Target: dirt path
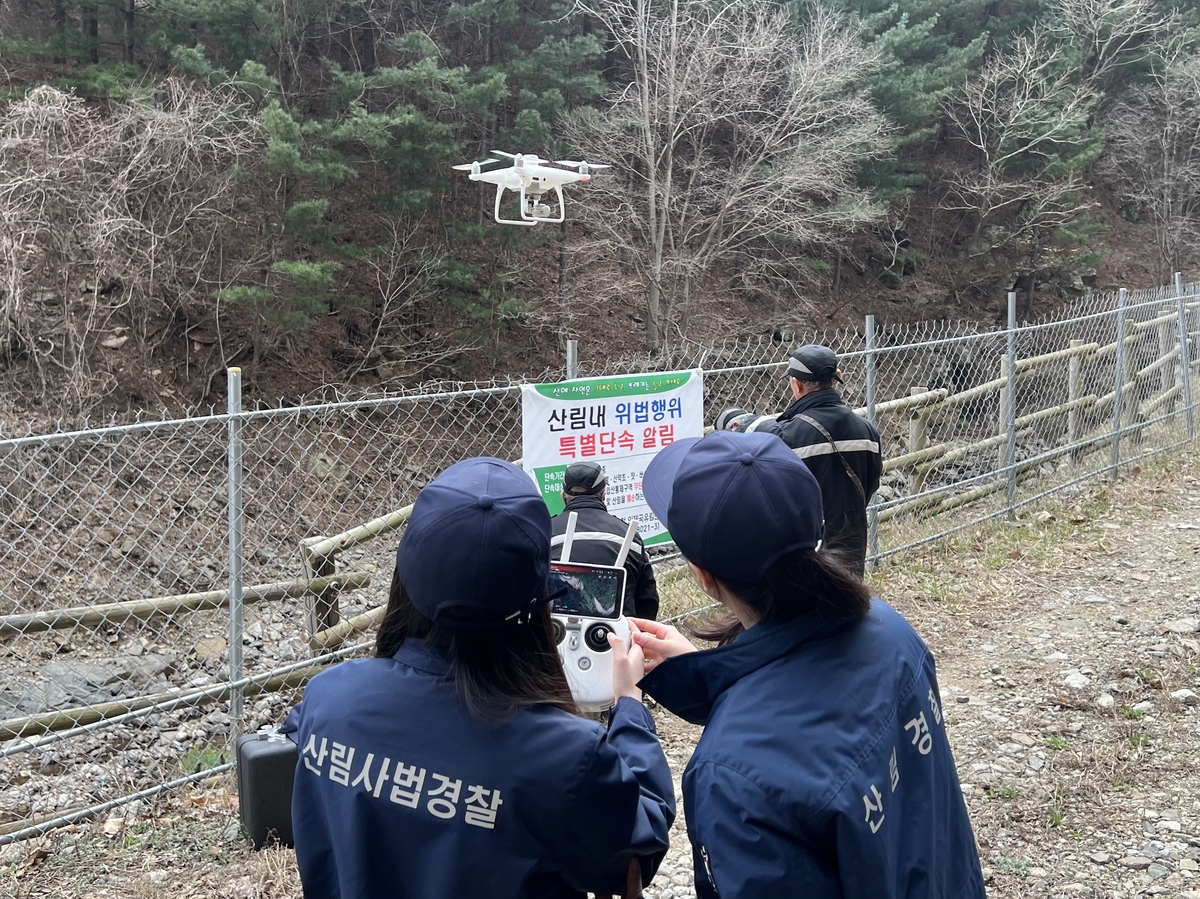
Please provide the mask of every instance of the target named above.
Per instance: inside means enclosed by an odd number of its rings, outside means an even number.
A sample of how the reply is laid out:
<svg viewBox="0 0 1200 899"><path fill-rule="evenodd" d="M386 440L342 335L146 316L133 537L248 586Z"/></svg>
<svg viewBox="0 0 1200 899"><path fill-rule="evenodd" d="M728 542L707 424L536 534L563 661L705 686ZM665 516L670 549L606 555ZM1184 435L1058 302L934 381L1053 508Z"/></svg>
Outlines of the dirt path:
<svg viewBox="0 0 1200 899"><path fill-rule="evenodd" d="M943 702L992 897L1090 897L1114 899L1154 895L1200 899L1200 595L1200 459L1177 457L1108 486L1090 486L1020 522L970 531L922 554L907 554L875 574L877 589L914 623L937 655ZM210 788L0 851L0 895L98 897L299 897L300 891L289 852L250 853L230 825L236 806L227 784ZM648 895L660 899L692 897L689 851L680 821L676 843ZM659 713L664 742L676 774L681 773L698 730Z"/></svg>
<svg viewBox="0 0 1200 899"><path fill-rule="evenodd" d="M1200 464L1181 458L1108 489L1090 487L1072 503L1042 512L1024 525L970 535L884 574L881 587L914 622L934 650L956 758L993 896L1129 897L1139 895L1200 896L1200 737L1197 623L1200 600Z"/></svg>

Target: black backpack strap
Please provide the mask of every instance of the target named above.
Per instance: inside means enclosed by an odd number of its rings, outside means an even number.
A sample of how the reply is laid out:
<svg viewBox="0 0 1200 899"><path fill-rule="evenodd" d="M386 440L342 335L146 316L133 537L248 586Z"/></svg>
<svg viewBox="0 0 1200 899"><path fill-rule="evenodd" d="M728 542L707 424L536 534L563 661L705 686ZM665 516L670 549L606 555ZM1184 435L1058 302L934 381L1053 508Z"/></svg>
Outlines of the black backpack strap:
<svg viewBox="0 0 1200 899"><path fill-rule="evenodd" d="M865 491L858 476L853 470L837 447L836 443L827 429L815 419L803 412L795 416L811 426L824 436L829 443L842 465L847 475L857 490L865 508L867 501Z"/></svg>

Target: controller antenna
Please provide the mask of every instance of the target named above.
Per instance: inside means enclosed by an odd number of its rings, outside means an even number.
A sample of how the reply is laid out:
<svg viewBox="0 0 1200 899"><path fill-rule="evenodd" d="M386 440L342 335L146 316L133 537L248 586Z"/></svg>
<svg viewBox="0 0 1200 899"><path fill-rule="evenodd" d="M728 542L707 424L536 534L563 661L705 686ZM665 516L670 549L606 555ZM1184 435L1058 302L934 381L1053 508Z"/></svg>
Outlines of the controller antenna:
<svg viewBox="0 0 1200 899"><path fill-rule="evenodd" d="M577 524L578 514L576 511L571 511L568 517L567 527L564 536L564 540L560 557L560 562L569 562Z"/></svg>
<svg viewBox="0 0 1200 899"><path fill-rule="evenodd" d="M636 519L630 521L622 544L617 557L614 563L614 567L619 568L623 567L638 529ZM567 527L570 529L570 522Z"/></svg>

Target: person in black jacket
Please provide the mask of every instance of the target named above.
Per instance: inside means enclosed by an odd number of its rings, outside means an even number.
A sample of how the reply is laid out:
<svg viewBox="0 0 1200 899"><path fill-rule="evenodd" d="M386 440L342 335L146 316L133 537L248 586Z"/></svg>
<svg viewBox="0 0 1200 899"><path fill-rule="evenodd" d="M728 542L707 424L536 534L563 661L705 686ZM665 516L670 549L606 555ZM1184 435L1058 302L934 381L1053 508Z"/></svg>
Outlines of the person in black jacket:
<svg viewBox="0 0 1200 899"><path fill-rule="evenodd" d="M603 468L595 462L575 462L565 470L562 496L565 507L563 512L552 518L552 559L560 560L570 513L577 512L578 516L570 558L574 562L611 566L615 563L628 527L626 522L608 513L605 498L607 479ZM623 610L625 615L653 619L658 617L659 598L652 565L640 536L635 536L624 564L627 575Z"/></svg>
<svg viewBox="0 0 1200 899"><path fill-rule="evenodd" d="M800 347L790 356L784 378L788 381L794 401L779 417L756 415L737 408L724 410L717 418L715 429L777 434L807 465L822 489L826 544L842 548L853 556L860 574L864 574L868 532L866 506L879 485L882 468L880 437L874 426L847 406L833 385L843 381L836 354L828 347L814 344Z"/></svg>

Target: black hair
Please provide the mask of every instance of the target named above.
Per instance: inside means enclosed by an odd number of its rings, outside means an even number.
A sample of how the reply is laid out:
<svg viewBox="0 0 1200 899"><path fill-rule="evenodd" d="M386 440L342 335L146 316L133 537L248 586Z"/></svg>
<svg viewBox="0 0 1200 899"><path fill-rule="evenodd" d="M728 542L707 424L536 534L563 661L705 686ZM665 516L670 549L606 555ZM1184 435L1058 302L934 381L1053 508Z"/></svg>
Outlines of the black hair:
<svg viewBox="0 0 1200 899"><path fill-rule="evenodd" d="M813 614L831 623L858 621L870 610L871 592L858 574L855 560L844 551L834 548L820 549L799 549L786 554L769 567L761 580L755 584L741 584L718 579L722 586L760 616L763 621L784 622L806 614ZM689 629L693 636L725 645L742 633L744 628L732 611L724 611Z"/></svg>
<svg viewBox="0 0 1200 899"><path fill-rule="evenodd" d="M459 697L472 716L485 721L498 721L518 711L540 705L548 705L578 714L556 647L556 642L548 604L534 611L523 624L515 620L488 627L454 627L453 622L444 623L427 618L414 606L397 574L393 572L388 604L377 635L375 657L391 658L408 638L419 639L446 652L450 667L449 676ZM480 619L470 615L457 615L457 620L474 625Z"/></svg>

